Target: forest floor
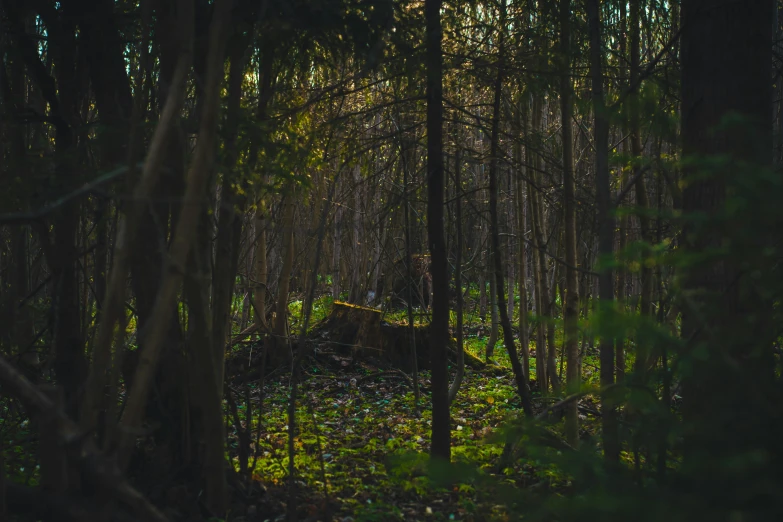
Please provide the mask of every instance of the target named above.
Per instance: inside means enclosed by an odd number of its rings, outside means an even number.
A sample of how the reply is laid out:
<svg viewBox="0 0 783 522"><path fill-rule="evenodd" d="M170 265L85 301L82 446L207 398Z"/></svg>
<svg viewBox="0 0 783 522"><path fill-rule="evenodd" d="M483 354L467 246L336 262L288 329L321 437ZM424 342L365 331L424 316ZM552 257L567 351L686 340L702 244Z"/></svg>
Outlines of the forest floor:
<svg viewBox="0 0 783 522"><path fill-rule="evenodd" d="M567 489L569 478L540 454L517 455L500 465L505 441L504 428L521 416L521 406L504 346L499 342L496 348L496 365L484 371L466 370L464 380L452 408L452 460L457 464L440 473L426 467L431 429L431 407L429 372L420 373L421 400L417 411L411 386L405 375L329 353L306 361L297 409L298 428L294 439L298 512L301 520L376 521L413 520L454 520L475 521L508 520L514 503L508 498L523 489L555 493ZM272 376L264 384L259 444L251 449L259 455L252 475L266 490L256 509L260 520L281 520L288 501L288 420L289 376ZM479 357L486 341L482 327L466 330L466 349ZM586 436L596 431L598 419L585 416L581 425ZM239 438L229 430L229 453L236 458ZM543 410L553 399L533 396L537 409ZM251 387L250 397L261 396L258 382L239 385Z"/></svg>
<svg viewBox="0 0 783 522"><path fill-rule="evenodd" d="M533 494L538 500L560 495L569 490L570 478L557 463L557 448L521 442L511 458L501 459L509 432L515 442L530 436L530 426L525 424L525 435L507 430L523 417L505 346L498 341L493 364L481 370L466 368L461 388L451 408L452 466L444 470L427 467L432 419L429 372L420 372L421 397L417 409L409 375L322 349L304 361L296 410L297 428L294 439L296 478L296 506L301 522L430 520L503 521L516 518L520 503L528 502ZM236 425L247 431L247 400L251 405L251 462L256 455L251 477L252 487L241 487L250 496L233 502L227 521L254 522L284 520L289 498L288 406L290 389L289 374L281 367L262 380L229 361L250 360L257 350L255 342L237 344L227 363L227 383L236 402L236 414L228 407L228 454L237 469L240 437ZM26 420L22 424L0 421L0 433L5 443L6 464L15 471L10 480L29 485L37 484L36 438ZM482 359L490 327L466 312L465 350ZM588 396L582 402L583 448L596 448L590 437L598 432L597 409ZM315 302L313 324L330 313L330 299ZM534 407L539 412L555 402L557 397L541 397L533 390ZM8 401L0 400L0 420L23 419L22 412L8 413ZM590 385L590 368L596 364L595 355L588 350L583 357L586 383ZM558 441L562 423L554 422L546 426ZM295 329L298 302L290 306ZM404 314L389 315L388 319L404 323ZM534 346L530 373L535 378ZM426 323L425 314L418 314L418 323Z"/></svg>

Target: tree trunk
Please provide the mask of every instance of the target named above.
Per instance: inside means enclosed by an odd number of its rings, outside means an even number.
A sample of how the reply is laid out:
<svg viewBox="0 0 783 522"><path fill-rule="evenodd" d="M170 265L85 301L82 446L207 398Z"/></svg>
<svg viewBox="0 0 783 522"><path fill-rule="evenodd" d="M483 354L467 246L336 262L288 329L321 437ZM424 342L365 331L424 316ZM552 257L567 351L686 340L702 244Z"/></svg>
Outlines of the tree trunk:
<svg viewBox="0 0 783 522"><path fill-rule="evenodd" d="M256 234L254 270L255 281L253 285L253 299L255 323L260 330L267 331L268 327L266 320L266 299L269 294L268 281L267 237L268 221L267 199L263 187L266 181L266 174L262 172L262 187L258 195L255 217ZM274 81L272 69L274 55L271 50L265 50L261 66L258 96L258 104L256 110L256 120L260 125L267 120L267 107L274 93ZM260 141L256 141L251 148L251 164L257 164L260 145Z"/></svg>
<svg viewBox="0 0 783 522"><path fill-rule="evenodd" d="M539 393L545 395L548 391L546 336L545 332L546 324L548 292L546 285L546 261L544 248L539 195L535 186L529 182L528 189L533 236L534 250L532 255L533 261L535 291L536 313L538 317L536 344L536 377ZM541 101L538 96L534 96L532 102L532 129L536 136L540 133L541 115ZM527 151L528 161L532 160L534 171L531 175L531 179L537 181L541 166L541 159L538 152L528 147Z"/></svg>
<svg viewBox="0 0 783 522"><path fill-rule="evenodd" d="M403 194L405 237L406 279L406 305L411 352L411 362L414 393L414 409L418 414L420 402L420 394L418 364L418 360L413 309L414 274L413 263L413 257L411 241L410 208L410 204L408 196L409 174L409 170L412 166L409 162L404 160L402 165L403 175ZM406 143L405 150L401 153L404 159L408 158L409 145Z"/></svg>
<svg viewBox="0 0 783 522"><path fill-rule="evenodd" d="M533 414L528 378L524 373L516 350L511 323L506 307L505 299L502 254L500 247L500 236L498 214L498 157L500 152L499 137L502 86L504 77L506 4L506 0L501 0L500 11L501 30L499 40L499 51L497 73L494 88L491 147L489 173L489 199L490 225L493 267L496 296L493 296L493 304L499 313L504 337L504 342L513 370L517 387L525 414L529 416Z"/></svg>
<svg viewBox="0 0 783 522"><path fill-rule="evenodd" d="M558 289L562 290L562 263L555 263L551 271L552 277L550 281L546 281L547 284L544 289L549 293L544 294L547 300L548 316L549 320L546 326L547 350L547 375L555 395L559 395L561 389L562 375L562 365L565 354L561 353L561 371L558 373L557 362L557 346L555 342L555 318L557 314L556 306ZM555 257L562 260L562 241L558 242L555 236L556 241L554 247ZM561 304L563 300L561 296Z"/></svg>
<svg viewBox="0 0 783 522"><path fill-rule="evenodd" d="M497 294L498 296L496 279L494 276L494 254L489 245L490 250L487 255L487 261L486 270L489 277L490 297L489 301L490 317L490 333L485 350L485 356L487 363L494 356L494 352L499 336L499 323Z"/></svg>
<svg viewBox="0 0 783 522"><path fill-rule="evenodd" d="M507 243L507 265L508 283L507 306L507 313L509 317L513 319L515 298L516 291L515 287L516 283L516 265L514 257L514 238L520 237L515 234L517 226L514 213L515 211L515 205L513 177L510 171L507 171L508 186L507 209L507 221L509 224L509 232ZM516 156L516 151L512 153Z"/></svg>
<svg viewBox="0 0 783 522"><path fill-rule="evenodd" d="M135 446L136 434L142 421L156 367L175 313L176 298L198 229L197 225L203 208L203 197L214 159L218 117L220 85L223 75L224 42L229 23L232 4L231 0L225 0L216 4L211 26L203 109L197 144L187 177L188 184L183 200L170 252L169 266L165 271L155 302L145 339L146 344L141 352L119 431L121 439L118 445L118 459L120 468L125 469L131 449ZM225 498L224 491L207 491L208 507L215 513L220 513L224 506ZM221 461L205 463L205 473L223 476L225 472L222 457L222 448L212 450L220 449ZM212 395L219 402L216 389ZM222 486L223 479L214 483ZM203 384L209 386L209 381Z"/></svg>
<svg viewBox="0 0 783 522"><path fill-rule="evenodd" d="M362 195L362 183L360 162L354 167L353 180L353 193L354 197L353 206L353 227L352 234L353 252L351 286L349 296L349 302L360 305L364 303L363 293L363 286L366 275L365 269L364 240L362 236L362 229L361 225L363 200Z"/></svg>
<svg viewBox="0 0 783 522"><path fill-rule="evenodd" d="M240 106L245 65L245 44L235 37L230 50L230 65L228 82L227 117L227 133L224 146L226 158L223 173L215 252L214 270L212 274L212 340L218 392L222 398L224 374L225 347L230 330L231 308L239 256L239 241L242 230L242 210L245 204L245 198L236 194L233 188L234 176L238 154L236 142L239 128Z"/></svg>
<svg viewBox="0 0 783 522"><path fill-rule="evenodd" d="M341 291L341 276L342 254L341 250L342 244L342 220L344 212L341 204L336 210L334 221L333 240L332 279L332 294L333 300L339 300Z"/></svg>
<svg viewBox="0 0 783 522"><path fill-rule="evenodd" d="M590 50L596 157L595 168L599 226L599 312L608 321L614 311L614 299L613 276L609 263L613 260L614 233L614 222L611 198L608 157L609 147L609 121L603 93L603 69L602 58L603 54L599 0L588 0L587 9L590 37ZM605 391L602 395L602 441L605 460L611 465L617 465L619 461L619 437L615 407ZM600 383L604 390L614 383L614 340L611 335L604 333L600 335Z"/></svg>
<svg viewBox="0 0 783 522"><path fill-rule="evenodd" d="M256 230L255 239L254 281L253 300L253 304L255 315L255 325L262 330L268 329L266 322L266 303L268 274L267 255L267 233L266 204L265 199L262 195L258 200L255 216L255 226Z"/></svg>
<svg viewBox="0 0 783 522"><path fill-rule="evenodd" d="M627 2L620 2L620 24L619 49L623 64L620 68L621 77L628 78L628 69L625 65L627 52ZM616 382L620 383L624 380L626 368L625 346L626 342L624 336L615 340L615 360ZM627 309L627 267L621 265L617 271L617 286L616 297L620 311L624 313ZM620 218L618 225L618 252L624 252L627 244L628 216L624 213ZM627 169L623 166L621 170L621 190L625 190L628 183ZM621 132L624 136L627 129L627 113L624 111ZM620 152L627 153L627 143L623 142L619 147Z"/></svg>
<svg viewBox="0 0 783 522"><path fill-rule="evenodd" d="M517 272L519 291L519 336L523 369L526 376L530 379L530 360L528 314L528 299L526 275L527 270L526 225L526 207L524 199L524 181L522 172L517 172L515 178L515 186L518 247L517 256L518 268ZM525 101L523 112L523 134L528 137L527 120L527 104ZM521 165L522 159L521 145L517 145L515 151L516 163Z"/></svg>
<svg viewBox="0 0 783 522"><path fill-rule="evenodd" d="M571 0L561 0L561 42L563 61L561 81L561 105L563 152L563 163L565 247L566 276L565 281L564 326L567 389L569 394L578 393L580 386L578 334L578 322L579 306L577 265L578 261L576 239L575 186L573 160L572 106L571 95L572 84L570 76ZM579 441L579 428L576 401L571 401L565 409L566 439L575 448Z"/></svg>
<svg viewBox="0 0 783 522"><path fill-rule="evenodd" d="M452 403L456 397L464 377L465 363L463 321L463 307L462 260L463 243L462 224L462 186L461 171L462 165L461 150L455 138L456 147L454 164L455 182L455 200L456 246L455 265L456 319L456 332L457 368L455 378L449 390L449 402Z"/></svg>
<svg viewBox="0 0 783 522"><path fill-rule="evenodd" d="M493 301L488 301L487 292L487 279L486 274L490 272L491 261L488 259L489 255L489 250L487 232L487 226L482 218L479 225L480 228L478 249L480 249L480 266L478 272L479 300L479 316L482 322L482 326L486 319L488 303ZM480 176L476 175L477 183L480 183ZM489 342L486 349L489 350ZM495 332L495 338L498 336Z"/></svg>
<svg viewBox="0 0 783 522"><path fill-rule="evenodd" d="M153 266L159 258L157 231L150 212L142 202L148 200L160 182L163 164L171 152L178 150L168 142L178 118L184 96L185 84L192 60L192 21L184 14L189 11L183 7L179 19L181 29L177 43L181 50L171 58L175 67L169 71L164 48L161 48L161 76L171 75L168 82L168 89L160 119L153 136L140 178L136 183L133 200L126 207L125 214L118 222L110 275L103 303L102 315L94 343L93 364L86 383L86 390L81 410L81 427L85 432L95 428L107 371L111 360L111 345L117 321L124 320L127 276L130 269L136 301L139 330L145 328L150 317L152 305L151 288L158 287L158 277ZM134 79L137 92L133 110L128 157L131 169L128 177L133 180L135 163L141 155L140 127L145 103L142 87L143 80L142 67L147 60L143 59ZM162 205L156 205L156 210L161 210Z"/></svg>
<svg viewBox="0 0 783 522"><path fill-rule="evenodd" d="M183 294L187 300L188 312L188 332L189 414L191 429L189 433L190 447L185 449L202 468L208 505L213 513L220 513L225 503L225 474L222 468L225 443L222 410L222 387L218 387L223 371L223 361L216 358L213 329L213 312L210 308L209 286L202 282L208 278L211 262L210 217L204 209L198 223L198 233L189 263L189 268L183 282Z"/></svg>
<svg viewBox="0 0 783 522"><path fill-rule="evenodd" d="M445 181L443 159L443 103L442 85L443 75L442 52L442 32L440 16L442 0L425 0L426 44L427 85L426 89L427 105L427 214L428 236L432 267L431 379L432 383L432 437L431 454L433 458L450 461L450 416L448 394L447 346L449 340L448 265L444 231L444 189Z"/></svg>
<svg viewBox="0 0 783 522"><path fill-rule="evenodd" d="M764 401L775 385L772 349L777 329L771 324L772 305L751 279L754 268L741 268L739 263L758 263L759 255L780 232L766 221L766 213L739 211L740 221L729 227L720 222L700 226L701 221L688 221L683 236L686 250L691 255L731 245L731 257L721 255L680 268L686 297L683 301L682 337L687 344L685 355L692 368L683 383L684 460L702 489L721 509L749 515L749 497L739 492L760 475L756 466L725 467L726 462L747 462L748 454L774 454L778 448L771 412L778 407ZM753 182L753 191L761 191L772 158L772 92L770 78L773 1L753 0L732 4L717 0L685 0L682 5L682 119L683 157L692 161L683 172L685 187L683 201L685 215L725 216L737 206L727 203L727 196L744 198L741 187ZM752 227L751 237L736 237ZM763 201L765 197L754 192L752 197Z"/></svg>
<svg viewBox="0 0 783 522"><path fill-rule="evenodd" d="M640 228L641 239L648 244L652 243L650 220L645 213L650 207L645 183L643 175L637 176L641 168L642 149L639 94L642 86L638 85L640 74L640 8L640 0L630 0L630 36L631 40L630 79L631 85L636 87L636 92L630 97L630 130L632 162L632 174L637 179L635 186L636 204L640 211L638 216ZM649 317L651 313L653 282L653 269L646 261L646 253L641 261L639 312L644 317ZM637 338L637 355L635 367L643 383L650 358L648 339Z"/></svg>
<svg viewBox="0 0 783 522"><path fill-rule="evenodd" d="M290 346L288 340L288 305L289 291L294 259L294 217L295 203L293 191L284 196L283 207L283 221L281 229L282 240L281 253L281 269L278 286L273 335L272 349L269 354L270 362L275 365L291 361Z"/></svg>

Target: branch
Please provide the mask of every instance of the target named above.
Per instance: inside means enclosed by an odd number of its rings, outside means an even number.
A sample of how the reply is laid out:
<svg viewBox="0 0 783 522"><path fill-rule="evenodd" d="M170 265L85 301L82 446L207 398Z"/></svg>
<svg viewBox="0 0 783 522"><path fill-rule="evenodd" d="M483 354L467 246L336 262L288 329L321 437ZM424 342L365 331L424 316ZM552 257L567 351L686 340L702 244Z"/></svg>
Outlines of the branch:
<svg viewBox="0 0 783 522"><path fill-rule="evenodd" d="M636 91L644 80L645 80L654 72L655 68L663 57L677 41L681 35L686 24L683 24L675 33L659 52L648 65L640 74L637 80L624 91L621 94L618 100L610 108L615 108L622 104L627 97Z"/></svg>
<svg viewBox="0 0 783 522"><path fill-rule="evenodd" d="M144 519L156 522L167 522L167 518L140 493L128 484L113 461L99 451L90 437L83 436L78 426L41 391L37 388L4 357L0 354L0 380L5 390L13 394L35 414L52 419L62 446L67 447L77 446L78 450L73 453L79 460L94 476L97 483L112 493L117 499L125 504Z"/></svg>
<svg viewBox="0 0 783 522"><path fill-rule="evenodd" d="M585 396L600 393L596 390L584 390L586 391L579 392L569 396L549 406L535 416L535 420L543 420L550 412L556 411L577 400Z"/></svg>
<svg viewBox="0 0 783 522"><path fill-rule="evenodd" d="M635 186L638 181L647 171L651 169L652 164L648 164L640 169L634 176L622 189L618 195L614 203L612 208L618 207L627 194L630 192L631 188Z"/></svg>
<svg viewBox="0 0 783 522"><path fill-rule="evenodd" d="M83 186L64 196L52 203L32 212L24 213L12 213L0 215L0 225L10 225L27 224L38 221L57 210L69 202L93 191L100 186L119 177L129 171L129 166L122 166L101 176L93 181Z"/></svg>

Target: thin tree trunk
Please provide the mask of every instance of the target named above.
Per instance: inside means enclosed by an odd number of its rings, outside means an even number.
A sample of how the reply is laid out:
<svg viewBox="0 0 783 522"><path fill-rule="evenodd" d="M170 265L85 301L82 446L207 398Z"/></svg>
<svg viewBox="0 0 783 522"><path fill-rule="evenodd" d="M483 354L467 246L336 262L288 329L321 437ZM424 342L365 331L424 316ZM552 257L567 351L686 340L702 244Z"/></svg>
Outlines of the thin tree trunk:
<svg viewBox="0 0 783 522"><path fill-rule="evenodd" d="M257 197L257 205L254 219L256 232L255 238L254 264L253 304L256 327L263 331L268 331L266 312L266 301L269 294L268 287L268 278L269 274L267 245L268 217L267 198L263 188L266 183L266 173L261 173L262 188ZM274 81L272 68L274 55L271 51L265 50L262 61L259 81L258 104L256 110L256 119L260 124L267 120L267 107L274 93ZM250 161L252 165L256 165L258 160L258 150L261 144L256 140L251 148Z"/></svg>
<svg viewBox="0 0 783 522"><path fill-rule="evenodd" d="M295 438L297 434L296 411L296 403L298 399L301 360L310 353L302 346L298 351L296 357L292 360L289 398L287 411L288 419L288 495L287 518L288 522L297 522L297 487L295 460ZM326 232L326 223L329 211L332 205L336 187L336 182L328 192L327 201L321 212L317 233L313 266L313 270L310 274L311 280L303 285L308 289L302 304L302 323L299 338L303 340L308 330L317 282L317 268L320 264L323 248L324 239Z"/></svg>
<svg viewBox="0 0 783 522"><path fill-rule="evenodd" d="M94 274L93 278L96 307L97 314L95 318L96 323L100 321L100 312L103 307L103 301L106 291L106 279L108 255L108 234L109 208L108 201L100 197L96 203L95 217L96 227L96 248L94 254Z"/></svg>
<svg viewBox="0 0 783 522"><path fill-rule="evenodd" d="M494 351L499 337L499 326L497 293L497 287L496 278L494 278L494 254L491 250L491 244L490 249L487 255L487 262L486 269L489 276L490 296L489 303L491 324L490 325L490 333L485 350L485 356L488 363L494 355Z"/></svg>
<svg viewBox="0 0 783 522"><path fill-rule="evenodd" d="M242 217L241 213L245 203L245 198L236 194L233 188L235 168L238 156L236 140L238 136L241 98L245 64L244 59L246 44L234 41L230 53L230 64L228 84L227 115L227 134L224 146L226 157L226 168L223 174L215 251L214 270L212 276L212 339L218 391L222 399L223 388L225 347L230 330L231 308L239 256L239 241L242 230Z"/></svg>
<svg viewBox="0 0 783 522"><path fill-rule="evenodd" d="M536 344L536 378L540 394L545 395L548 391L548 385L546 348L545 321L547 314L546 300L548 299L545 281L546 277L546 270L543 237L541 220L542 216L539 206L539 195L532 183L528 183L528 193L533 233L533 242L535 247L532 256L533 260L536 313L538 317ZM532 130L537 135L540 131L541 102L539 96L534 96L532 102ZM528 161L532 161L535 170L531 175L531 179L538 180L541 164L540 154L528 147L527 151Z"/></svg>
<svg viewBox="0 0 783 522"><path fill-rule="evenodd" d="M456 246L455 264L456 318L456 334L457 368L455 377L449 390L449 402L452 403L456 397L464 376L465 365L463 331L463 297L462 274L462 252L463 248L462 219L462 193L461 164L462 160L460 146L456 145L454 170L455 176L455 200Z"/></svg>
<svg viewBox="0 0 783 522"><path fill-rule="evenodd" d="M443 152L442 33L440 14L443 0L425 0L427 85L426 91L427 103L427 221L432 270L432 321L430 326L432 399L432 437L431 454L433 458L450 461L450 416L448 394L447 346L449 341L448 264L444 232L444 177Z"/></svg>
<svg viewBox="0 0 783 522"><path fill-rule="evenodd" d="M413 310L413 298L414 279L413 260L411 240L410 209L410 204L408 196L408 185L409 169L412 165L407 161L409 148L406 146L405 150L402 155L404 159L403 170L403 188L404 194L403 198L404 212L405 238L406 274L406 286L407 290L406 303L407 315L408 319L409 341L411 345L411 359L414 394L414 409L417 415L419 411L420 397L418 366L418 358L416 346L416 340Z"/></svg>
<svg viewBox="0 0 783 522"><path fill-rule="evenodd" d="M637 92L630 97L630 132L633 176L637 179L635 186L636 204L640 211L638 216L642 240L649 244L652 242L650 220L645 213L649 208L649 204L644 175L638 176L641 167L640 162L643 152L642 148L639 95L637 94L640 89L638 85L640 73L640 21L640 0L630 0L630 34L631 42L630 79L631 85L637 85ZM647 318L651 313L653 282L653 268L642 258L640 279L641 285L639 304L640 315ZM637 350L636 369L640 372L639 376L643 381L649 362L649 342L643 338L636 338Z"/></svg>
<svg viewBox="0 0 783 522"><path fill-rule="evenodd" d="M620 22L619 51L622 58L620 70L621 77L628 78L628 70L625 65L627 53L627 2L620 2ZM615 340L615 379L618 384L624 380L626 370L625 341L624 337L620 337ZM617 268L617 283L616 298L620 312L625 313L627 309L627 269L624 265ZM623 253L627 246L628 216L624 214L619 218L618 229L618 252ZM621 167L621 191L628 185L628 176L626 167ZM625 135L627 128L627 113L624 112L621 133ZM621 152L627 153L627 142L622 142L619 147Z"/></svg>
<svg viewBox="0 0 783 522"><path fill-rule="evenodd" d="M523 174L519 171L515 178L516 210L518 244L517 242L519 301L519 336L523 369L526 376L530 379L530 360L528 314L528 298L526 276L527 269L526 264L527 251L526 246L526 211L524 199L524 187ZM516 163L521 165L522 157L521 145L517 145L515 149ZM527 109L523 110L523 132L527 137Z"/></svg>
<svg viewBox="0 0 783 522"><path fill-rule="evenodd" d="M504 284L502 254L500 247L500 239L498 213L498 186L497 179L499 148L499 133L502 89L505 63L505 29L500 29L498 67L494 88L491 147L489 173L489 201L491 244L492 248L491 255L493 263L496 298L493 303L497 308L503 330L504 342L510 359L523 409L526 415L532 416L533 412L528 377L524 373L516 350L511 323L506 307L504 291ZM505 28L506 14L506 0L501 0L500 14L501 28Z"/></svg>
<svg viewBox="0 0 783 522"><path fill-rule="evenodd" d="M9 305L9 315L13 314L11 325L13 329L13 344L20 350L26 349L34 338L34 331L33 318L29 306L20 306L28 295L30 284L30 279L28 266L29 236L29 227L23 225L13 234L13 250L15 270L14 276L15 280L11 282L14 288Z"/></svg>
<svg viewBox="0 0 783 522"><path fill-rule="evenodd" d="M209 286L202 283L208 276L211 262L210 219L206 212L202 212L197 224L198 232L183 283L183 291L188 307L189 387L190 409L193 436L196 448L203 448L203 465L205 488L210 509L225 510L225 473L216 472L222 462L225 445L222 417L222 388L217 388L222 372L222 358L219 365L216 357L213 333L213 316L210 307Z"/></svg>
<svg viewBox="0 0 783 522"><path fill-rule="evenodd" d="M562 274L562 264L556 263L551 270L552 277L550 281L545 281L547 284L544 288L548 293L543 294L547 300L548 317L549 319L546 326L547 350L547 372L554 394L559 395L561 390L563 357L561 357L561 367L559 373L557 366L557 347L555 343L555 323L554 319L557 314L556 306L558 289L562 290L561 284ZM562 259L562 241L558 242L556 237L554 246L555 256ZM561 297L561 303L564 301Z"/></svg>
<svg viewBox="0 0 783 522"><path fill-rule="evenodd" d="M365 247L363 243L361 224L361 219L362 215L361 210L363 201L362 194L361 171L360 164L359 163L354 167L353 180L353 191L354 199L352 240L353 246L353 266L349 301L356 304L363 304L363 292L362 285L366 275L364 262L366 258L364 254Z"/></svg>
<svg viewBox="0 0 783 522"><path fill-rule="evenodd" d="M479 297L479 315L483 325L486 320L488 305L487 288L487 280L486 275L489 271L488 267L491 265L488 259L489 255L488 253L489 249L487 238L487 225L483 221L479 223L480 230L478 248L481 249L480 260L481 261L478 275ZM477 174L476 178L478 184L481 178Z"/></svg>
<svg viewBox="0 0 783 522"><path fill-rule="evenodd" d="M580 386L578 332L579 298L578 292L577 255L574 169L573 164L573 140L571 116L572 110L571 91L572 87L570 75L571 4L570 0L561 0L561 42L563 58L563 67L561 81L561 110L563 139L563 169L565 229L565 255L566 267L564 313L566 376L568 394L578 393ZM565 410L565 424L566 440L575 448L579 442L579 428L577 410L577 401L570 401Z"/></svg>
<svg viewBox="0 0 783 522"><path fill-rule="evenodd" d="M131 262L132 250L136 245L136 238L142 230L147 210L141 202L147 201L158 182L161 166L165 159L167 137L175 123L184 99L185 84L192 62L192 11L187 0L182 0L180 7L181 25L183 32L181 36L181 49L163 110L153 136L144 166L125 217L120 219L115 241L112 267L103 303L104 308L94 343L92 368L86 382L86 389L81 407L81 428L86 432L92 431L95 427L107 370L111 361L111 345L116 323L124 312L127 278ZM129 147L129 162L132 170L138 156L140 147L139 127L142 115L142 94L139 90L134 104L131 126L132 131ZM137 72L135 82L137 89L142 85L141 73Z"/></svg>
<svg viewBox="0 0 783 522"><path fill-rule="evenodd" d="M255 237L254 280L253 300L255 315L255 324L263 330L269 329L266 323L266 304L268 273L267 254L267 232L266 205L265 200L262 196L258 201L255 216L255 226L256 232Z"/></svg>
<svg viewBox="0 0 783 522"><path fill-rule="evenodd" d="M334 223L333 238L334 245L333 246L332 273L332 295L334 301L340 299L341 285L341 274L342 254L341 250L342 242L342 219L344 212L342 206L338 206L335 213Z"/></svg>
<svg viewBox="0 0 783 522"><path fill-rule="evenodd" d="M514 205L515 201L514 196L514 186L511 173L509 170L507 175L508 183L507 212L507 220L509 224L510 233L508 237L507 246L507 262L508 284L507 313L513 320L514 310L514 305L516 290L516 274L515 276L516 265L514 257L514 241L517 224L514 213L515 210Z"/></svg>
<svg viewBox="0 0 783 522"><path fill-rule="evenodd" d="M282 245L280 251L282 257L281 262L281 270L278 285L272 346L274 347L269 355L274 365L286 361L290 362L292 356L288 339L288 300L294 257L294 214L295 206L294 195L293 191L284 196L283 222L281 227Z"/></svg>
<svg viewBox="0 0 783 522"><path fill-rule="evenodd" d="M611 198L608 157L609 145L609 123L603 93L603 69L602 58L603 54L599 0L588 0L587 9L590 37L591 67L596 157L596 189L600 224L599 233L599 312L608 319L613 312L614 300L613 273L609 264L613 257L614 233L614 222ZM601 397L602 410L602 441L605 460L611 465L618 465L620 449L618 427L615 407L605 390ZM604 332L600 337L600 382L604 390L614 383L614 339Z"/></svg>
<svg viewBox="0 0 783 522"><path fill-rule="evenodd" d="M628 272L626 266L620 266L617 270L617 287L616 298L618 302L619 311L623 312L627 311L627 280ZM626 370L625 338L621 336L615 340L616 344L615 353L615 360L616 382L620 383L624 381ZM625 214L620 217L618 229L618 251L622 253L626 250L627 242L628 218ZM621 181L622 186L625 187L628 183L628 176L625 168L622 168Z"/></svg>

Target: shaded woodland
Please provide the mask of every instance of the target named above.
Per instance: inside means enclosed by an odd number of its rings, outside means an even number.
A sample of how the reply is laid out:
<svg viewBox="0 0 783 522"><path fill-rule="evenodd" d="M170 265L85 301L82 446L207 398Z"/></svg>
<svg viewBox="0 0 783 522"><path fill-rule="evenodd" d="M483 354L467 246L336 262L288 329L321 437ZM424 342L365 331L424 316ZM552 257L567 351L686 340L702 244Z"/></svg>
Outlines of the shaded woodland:
<svg viewBox="0 0 783 522"><path fill-rule="evenodd" d="M783 518L783 175L783 3L765 0L1 0L0 16L0 521L104 521L667 520L768 521Z"/></svg>

